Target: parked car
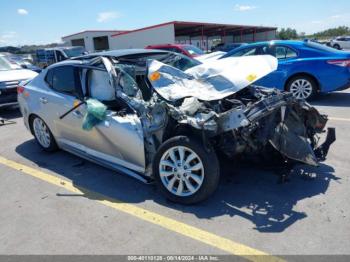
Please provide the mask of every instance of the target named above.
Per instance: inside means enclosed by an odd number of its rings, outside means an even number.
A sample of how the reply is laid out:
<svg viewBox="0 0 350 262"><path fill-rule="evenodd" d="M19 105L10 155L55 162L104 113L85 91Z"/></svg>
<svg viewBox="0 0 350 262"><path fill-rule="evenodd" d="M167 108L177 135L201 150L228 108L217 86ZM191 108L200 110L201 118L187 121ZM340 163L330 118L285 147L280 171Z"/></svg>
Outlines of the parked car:
<svg viewBox="0 0 350 262"><path fill-rule="evenodd" d="M8 53L2 53L3 55L10 63L19 65L21 67L25 69L28 69L36 72L39 73L41 72L41 68L34 65L27 60L26 60L22 57L19 55Z"/></svg>
<svg viewBox="0 0 350 262"><path fill-rule="evenodd" d="M248 43L221 43L219 44L214 47L212 47L211 51L214 52L220 51L225 52L229 52L237 48L247 44Z"/></svg>
<svg viewBox="0 0 350 262"><path fill-rule="evenodd" d="M0 54L0 107L13 105L17 104L17 94L16 90L20 81L32 79L38 75L36 72L29 70L21 68L19 65L11 63L5 58L5 56Z"/></svg>
<svg viewBox="0 0 350 262"><path fill-rule="evenodd" d="M217 188L220 175L217 152L234 159L241 154L246 156L260 154L278 159L284 164L287 159L315 166L324 159L335 135L333 130L324 144L318 147L317 142L317 134L323 132L328 118L318 113L316 109L286 93L276 90L253 87L252 83L277 68L277 60L271 56L266 56L239 58L230 58L203 64L182 55L169 52L150 50L120 50L89 55L51 65L30 83L24 83L18 90L18 97L25 124L41 147L46 151L53 151L60 148L97 163L132 176L144 181L155 180L161 192L170 200L185 204L197 203L209 197Z"/></svg>
<svg viewBox="0 0 350 262"><path fill-rule="evenodd" d="M236 49L226 54L221 58L269 54L277 58L279 63L277 70L255 83L267 87L275 88L292 92L295 97L299 99L310 99L317 94L321 92L332 92L346 89L350 87L350 53L336 50L332 48L309 41L273 41L269 42L263 42L246 45Z"/></svg>
<svg viewBox="0 0 350 262"><path fill-rule="evenodd" d="M338 37L332 40L331 39L330 46L332 47L339 50L344 49L349 49L350 51L350 36L341 36L343 37Z"/></svg>
<svg viewBox="0 0 350 262"><path fill-rule="evenodd" d="M169 51L182 54L192 58L205 54L205 52L199 48L192 45L186 44L166 44L162 45L150 45L145 48L148 49L157 49L162 50Z"/></svg>
<svg viewBox="0 0 350 262"><path fill-rule="evenodd" d="M77 46L75 47L60 47L50 48L40 49L36 50L36 59L37 65L38 63L41 68L45 68L49 65L62 61L67 60L67 59L80 56L86 53L85 49L86 48Z"/></svg>

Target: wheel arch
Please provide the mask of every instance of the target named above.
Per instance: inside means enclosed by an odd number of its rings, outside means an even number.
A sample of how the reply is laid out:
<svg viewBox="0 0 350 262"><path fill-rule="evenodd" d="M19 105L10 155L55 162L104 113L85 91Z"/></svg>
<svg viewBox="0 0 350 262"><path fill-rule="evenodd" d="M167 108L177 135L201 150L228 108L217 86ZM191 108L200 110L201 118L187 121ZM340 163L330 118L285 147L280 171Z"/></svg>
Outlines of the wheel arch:
<svg viewBox="0 0 350 262"><path fill-rule="evenodd" d="M33 125L33 121L34 117L39 117L39 116L33 113L31 113L28 117L28 123L31 134L34 135Z"/></svg>
<svg viewBox="0 0 350 262"><path fill-rule="evenodd" d="M300 76L305 76L309 77L315 81L316 85L317 92L321 92L321 85L317 78L313 75L311 73L303 72L297 72L299 73L295 73L288 77L286 81L285 80L284 89L286 92L288 85L293 78Z"/></svg>

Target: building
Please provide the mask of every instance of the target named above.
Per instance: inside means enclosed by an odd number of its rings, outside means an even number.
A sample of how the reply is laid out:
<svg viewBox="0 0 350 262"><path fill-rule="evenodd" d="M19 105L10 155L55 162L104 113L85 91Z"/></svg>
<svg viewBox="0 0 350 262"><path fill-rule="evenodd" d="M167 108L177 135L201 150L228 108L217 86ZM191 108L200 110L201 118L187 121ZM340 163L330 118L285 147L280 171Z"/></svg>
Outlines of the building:
<svg viewBox="0 0 350 262"><path fill-rule="evenodd" d="M210 50L215 43L222 42L226 43L241 42L249 43L259 41L268 41L276 38L276 27L270 27L247 25L221 24L215 23L188 22L181 21L174 21L156 25L138 29L125 31L87 31L64 37L61 39L69 45L78 45L85 46L88 51L110 50L130 48L143 48L148 45L176 43L191 44L196 46L204 50Z"/></svg>
<svg viewBox="0 0 350 262"><path fill-rule="evenodd" d="M126 31L116 30L88 30L62 37L62 40L66 45L71 46L84 46L87 51L91 52L109 50L115 49L110 45L111 41L111 36L118 33L124 32Z"/></svg>

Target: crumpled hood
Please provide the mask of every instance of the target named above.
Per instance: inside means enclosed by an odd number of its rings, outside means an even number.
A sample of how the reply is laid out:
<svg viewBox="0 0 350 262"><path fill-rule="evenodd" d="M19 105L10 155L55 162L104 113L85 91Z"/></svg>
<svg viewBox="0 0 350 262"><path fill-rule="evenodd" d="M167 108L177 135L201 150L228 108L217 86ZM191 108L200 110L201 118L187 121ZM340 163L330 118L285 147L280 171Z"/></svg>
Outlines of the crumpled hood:
<svg viewBox="0 0 350 262"><path fill-rule="evenodd" d="M223 59L206 61L202 64L184 71L178 69L155 60L150 60L148 67L148 77L153 87L160 96L169 101L175 101L187 97L194 97L200 100L205 101L219 100L235 93L252 84L263 77L276 70L278 65L278 61L275 57L268 55L262 56L232 57Z"/></svg>

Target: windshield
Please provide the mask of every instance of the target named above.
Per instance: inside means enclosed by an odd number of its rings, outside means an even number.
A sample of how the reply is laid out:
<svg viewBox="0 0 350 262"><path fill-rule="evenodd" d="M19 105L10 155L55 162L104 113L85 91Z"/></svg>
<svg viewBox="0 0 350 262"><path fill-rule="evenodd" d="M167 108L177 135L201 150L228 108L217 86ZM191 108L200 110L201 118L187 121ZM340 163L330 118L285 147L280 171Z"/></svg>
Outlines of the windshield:
<svg viewBox="0 0 350 262"><path fill-rule="evenodd" d="M178 69L183 71L198 65L201 64L199 61L193 59L186 56L180 54L170 53L156 53L152 54L136 55L131 55L117 58L117 60L121 63L128 63L142 67L146 67L147 65L147 61L150 60L157 60L161 62L172 66Z"/></svg>
<svg viewBox="0 0 350 262"><path fill-rule="evenodd" d="M83 47L77 47L75 48L71 48L67 49L69 48L63 50L63 51L67 56L68 57L70 58L80 56L84 54L85 50Z"/></svg>
<svg viewBox="0 0 350 262"><path fill-rule="evenodd" d="M3 71L16 69L20 69L21 67L15 64L11 64L7 59L6 61L6 58L2 56L0 56L0 71Z"/></svg>
<svg viewBox="0 0 350 262"><path fill-rule="evenodd" d="M194 46L190 45L185 45L183 48L188 51L191 55L201 55L205 54L202 50Z"/></svg>

